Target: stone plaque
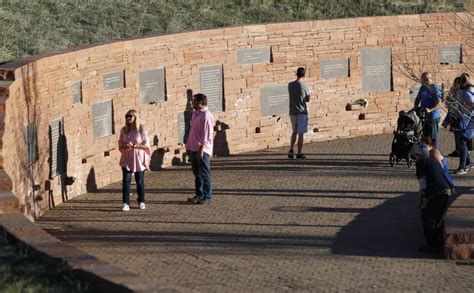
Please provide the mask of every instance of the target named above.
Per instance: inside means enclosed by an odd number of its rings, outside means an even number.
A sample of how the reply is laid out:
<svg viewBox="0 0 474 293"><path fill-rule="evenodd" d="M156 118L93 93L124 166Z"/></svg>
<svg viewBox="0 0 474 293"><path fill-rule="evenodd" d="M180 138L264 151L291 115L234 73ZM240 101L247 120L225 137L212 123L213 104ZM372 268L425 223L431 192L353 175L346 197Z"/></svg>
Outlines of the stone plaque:
<svg viewBox="0 0 474 293"><path fill-rule="evenodd" d="M184 144L186 142L185 139L185 132L186 128L185 121L185 117L184 112L182 112L177 114L178 122L178 143Z"/></svg>
<svg viewBox="0 0 474 293"><path fill-rule="evenodd" d="M439 60L440 64L446 63L450 64L461 63L461 45L448 45L446 46L441 46L438 48Z"/></svg>
<svg viewBox="0 0 474 293"><path fill-rule="evenodd" d="M141 104L147 104L156 103L160 102L165 101L165 72L164 68L157 69L141 72L139 74L139 78L140 96Z"/></svg>
<svg viewBox="0 0 474 293"><path fill-rule="evenodd" d="M380 92L391 91L392 87L391 60L391 48L376 48L374 49L362 49L361 52L362 80L362 87L364 92Z"/></svg>
<svg viewBox="0 0 474 293"><path fill-rule="evenodd" d="M211 66L204 66L199 69L200 77L200 87L201 93L206 94L208 101L208 106L209 110L213 113L220 112L224 111L223 104L223 65L213 65Z"/></svg>
<svg viewBox="0 0 474 293"><path fill-rule="evenodd" d="M121 89L124 87L124 71L119 71L117 72L109 73L104 75L103 79L103 83L104 89L105 92L114 90Z"/></svg>
<svg viewBox="0 0 474 293"><path fill-rule="evenodd" d="M113 134L113 115L112 100L102 102L98 103L92 105L93 127L93 133L94 139L102 138Z"/></svg>
<svg viewBox="0 0 474 293"><path fill-rule="evenodd" d="M349 72L348 59L346 58L343 58L339 59L331 59L321 60L320 63L320 73L322 78L325 79L329 79L343 77L347 77L349 76Z"/></svg>
<svg viewBox="0 0 474 293"><path fill-rule="evenodd" d="M27 149L27 155L26 162L27 160L27 165L30 165L34 163L38 160L37 143L37 138L36 125L33 123L29 123L25 128L25 142Z"/></svg>
<svg viewBox="0 0 474 293"><path fill-rule="evenodd" d="M410 101L412 104L414 103L419 91L421 87L421 84L416 84L411 87L410 88Z"/></svg>
<svg viewBox="0 0 474 293"><path fill-rule="evenodd" d="M64 122L63 118L55 120L51 122L50 127L50 176L51 178L65 173L66 169L66 139L64 133Z"/></svg>
<svg viewBox="0 0 474 293"><path fill-rule="evenodd" d="M279 86L274 86L262 87L261 90L260 104L261 106L261 117L276 115L289 114L289 98L288 87L287 85L283 86Z"/></svg>
<svg viewBox="0 0 474 293"><path fill-rule="evenodd" d="M243 48L237 49L237 62L239 65L256 64L260 64L271 63L271 48L269 45L268 47L254 48Z"/></svg>
<svg viewBox="0 0 474 293"><path fill-rule="evenodd" d="M72 83L72 96L73 104L77 104L82 103L82 83L81 81L77 81Z"/></svg>

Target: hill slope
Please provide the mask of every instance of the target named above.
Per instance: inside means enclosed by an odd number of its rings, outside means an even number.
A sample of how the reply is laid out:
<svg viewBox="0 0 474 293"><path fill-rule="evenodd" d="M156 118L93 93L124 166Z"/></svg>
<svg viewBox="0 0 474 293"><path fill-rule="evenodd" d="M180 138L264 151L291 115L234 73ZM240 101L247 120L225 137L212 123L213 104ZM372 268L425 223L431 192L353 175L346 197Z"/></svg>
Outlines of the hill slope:
<svg viewBox="0 0 474 293"><path fill-rule="evenodd" d="M98 1L76 0L45 0L35 1L0 0L0 20L3 25L0 31L0 63L19 57L86 44L91 44L111 40L155 34L178 32L228 26L249 24L352 17L359 16L410 14L427 12L463 10L464 0L419 1L357 0L350 1L342 0L192 0L104 0Z"/></svg>

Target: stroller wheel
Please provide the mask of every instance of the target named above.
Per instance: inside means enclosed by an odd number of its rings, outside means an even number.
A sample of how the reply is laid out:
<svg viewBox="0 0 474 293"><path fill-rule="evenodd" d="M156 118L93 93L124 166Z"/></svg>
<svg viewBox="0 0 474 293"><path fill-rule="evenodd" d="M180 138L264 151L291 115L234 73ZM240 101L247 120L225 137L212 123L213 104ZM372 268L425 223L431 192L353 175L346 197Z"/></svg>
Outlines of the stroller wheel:
<svg viewBox="0 0 474 293"><path fill-rule="evenodd" d="M396 159L395 160L395 156L392 152L389 157L390 165L393 167L395 163Z"/></svg>

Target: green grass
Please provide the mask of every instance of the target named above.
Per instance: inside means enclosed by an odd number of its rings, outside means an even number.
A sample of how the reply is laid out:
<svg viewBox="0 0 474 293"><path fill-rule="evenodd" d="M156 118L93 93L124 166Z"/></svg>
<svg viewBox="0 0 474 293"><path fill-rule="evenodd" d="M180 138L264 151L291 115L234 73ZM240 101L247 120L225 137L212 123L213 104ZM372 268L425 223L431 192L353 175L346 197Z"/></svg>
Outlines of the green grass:
<svg viewBox="0 0 474 293"><path fill-rule="evenodd" d="M0 0L0 22L2 26L0 33L0 63L19 57L50 51L112 40L156 34L180 32L227 26L235 26L249 24L268 23L381 15L410 14L443 11L463 11L464 0L425 0L421 1L359 0L197 0L62 0Z"/></svg>
<svg viewBox="0 0 474 293"><path fill-rule="evenodd" d="M23 292L27 293L46 292L88 292L87 286L85 286L74 278L71 271L66 268L55 268L47 267L43 264L31 254L26 251L18 249L17 247L7 242L1 233L0 235L0 292L5 293L16 293Z"/></svg>

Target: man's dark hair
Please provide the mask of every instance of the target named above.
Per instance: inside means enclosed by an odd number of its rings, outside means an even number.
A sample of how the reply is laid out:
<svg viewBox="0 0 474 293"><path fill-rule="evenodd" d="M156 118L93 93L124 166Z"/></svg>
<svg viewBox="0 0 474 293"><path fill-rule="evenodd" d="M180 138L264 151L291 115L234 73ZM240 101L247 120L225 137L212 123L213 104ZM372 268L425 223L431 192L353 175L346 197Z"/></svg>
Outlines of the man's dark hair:
<svg viewBox="0 0 474 293"><path fill-rule="evenodd" d="M196 102L204 106L207 106L207 98L204 94L200 93L196 94L193 97Z"/></svg>
<svg viewBox="0 0 474 293"><path fill-rule="evenodd" d="M296 72L296 76L299 78L301 78L305 76L305 69L303 67L299 67Z"/></svg>

